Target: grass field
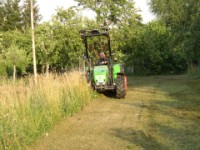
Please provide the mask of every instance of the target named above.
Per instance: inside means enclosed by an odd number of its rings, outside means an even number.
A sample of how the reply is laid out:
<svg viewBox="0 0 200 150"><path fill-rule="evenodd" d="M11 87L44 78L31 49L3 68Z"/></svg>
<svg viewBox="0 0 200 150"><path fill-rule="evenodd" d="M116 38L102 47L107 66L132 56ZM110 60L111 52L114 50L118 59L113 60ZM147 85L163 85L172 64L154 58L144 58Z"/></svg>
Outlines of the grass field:
<svg viewBox="0 0 200 150"><path fill-rule="evenodd" d="M92 91L88 87L83 77L76 72L73 72L68 74L60 76L52 76L54 75L48 77L42 76L39 77L37 86L33 85L32 80L26 79L18 80L16 84L12 84L9 80L5 80L0 83L0 149L24 149L28 145L35 141L39 137L46 134L49 130L51 128L62 119L79 111L87 104L92 100Z"/></svg>
<svg viewBox="0 0 200 150"><path fill-rule="evenodd" d="M200 78L190 78L186 75L180 76L128 77L129 88L126 99L119 100L114 98L112 94L99 94L97 100L93 102L82 111L71 117L64 119L67 116L79 111L94 98L87 85L77 73L73 73L66 76L45 78L41 77L37 87L33 86L30 81L21 81L14 85L7 83L1 83L0 106L0 149L21 149L25 148L39 150L71 149L75 150L84 149L107 150L111 149L120 150L126 150L130 149L135 150L200 150ZM26 146L32 143L30 147Z"/></svg>
<svg viewBox="0 0 200 150"><path fill-rule="evenodd" d="M65 120L54 128L49 134L49 135L41 139L29 149L40 150L51 150L64 149L83 150L87 149L104 150L155 150L200 150L200 78L188 78L188 76L155 76L153 77L128 77L129 87L126 99L120 100L113 98L113 96L108 94L104 95L100 93L98 100L89 105L80 113L70 118Z"/></svg>
<svg viewBox="0 0 200 150"><path fill-rule="evenodd" d="M143 121L141 130L137 131L136 135L131 137L134 144L139 145L145 149L165 149L188 150L196 150L200 149L200 89L200 78L189 78L186 76L157 76L159 77L139 78L131 78L130 83L130 90L134 92L134 99L140 100L140 103L133 104L137 107L141 109L142 113L140 119ZM136 140L134 143L134 138Z"/></svg>

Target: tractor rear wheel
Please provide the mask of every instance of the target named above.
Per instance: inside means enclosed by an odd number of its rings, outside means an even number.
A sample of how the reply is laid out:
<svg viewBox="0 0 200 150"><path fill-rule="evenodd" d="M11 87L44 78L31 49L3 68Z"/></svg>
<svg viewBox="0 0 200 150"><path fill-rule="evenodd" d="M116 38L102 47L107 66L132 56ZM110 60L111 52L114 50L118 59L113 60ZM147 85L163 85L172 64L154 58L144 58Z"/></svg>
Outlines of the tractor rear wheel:
<svg viewBox="0 0 200 150"><path fill-rule="evenodd" d="M119 98L125 98L126 93L126 89L125 86L126 88L125 83L125 76L120 74L118 76L117 74L116 87L116 97Z"/></svg>

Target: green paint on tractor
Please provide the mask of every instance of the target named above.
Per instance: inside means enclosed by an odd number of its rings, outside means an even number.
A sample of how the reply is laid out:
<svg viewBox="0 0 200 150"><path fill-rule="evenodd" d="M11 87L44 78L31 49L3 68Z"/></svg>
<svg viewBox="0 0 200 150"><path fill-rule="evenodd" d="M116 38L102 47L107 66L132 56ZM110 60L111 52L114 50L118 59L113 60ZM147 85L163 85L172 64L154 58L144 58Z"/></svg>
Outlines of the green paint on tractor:
<svg viewBox="0 0 200 150"><path fill-rule="evenodd" d="M120 66L122 65L118 64L114 64L113 67L113 74L114 84L116 84L117 77L117 73L120 73L120 69L121 71Z"/></svg>
<svg viewBox="0 0 200 150"><path fill-rule="evenodd" d="M94 82L97 84L107 84L108 82L108 78L109 70L107 65L103 65L101 66L95 66L93 71L94 77Z"/></svg>

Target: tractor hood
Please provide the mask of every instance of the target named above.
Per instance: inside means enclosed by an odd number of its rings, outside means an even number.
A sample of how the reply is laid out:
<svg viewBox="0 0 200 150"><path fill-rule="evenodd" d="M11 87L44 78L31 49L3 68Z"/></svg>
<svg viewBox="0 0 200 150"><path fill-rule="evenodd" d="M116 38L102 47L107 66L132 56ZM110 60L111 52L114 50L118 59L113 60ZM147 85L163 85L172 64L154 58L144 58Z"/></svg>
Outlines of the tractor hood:
<svg viewBox="0 0 200 150"><path fill-rule="evenodd" d="M95 66L93 71L94 75L94 81L96 85L105 85L108 81L108 76L109 70L107 65L103 65L101 66Z"/></svg>

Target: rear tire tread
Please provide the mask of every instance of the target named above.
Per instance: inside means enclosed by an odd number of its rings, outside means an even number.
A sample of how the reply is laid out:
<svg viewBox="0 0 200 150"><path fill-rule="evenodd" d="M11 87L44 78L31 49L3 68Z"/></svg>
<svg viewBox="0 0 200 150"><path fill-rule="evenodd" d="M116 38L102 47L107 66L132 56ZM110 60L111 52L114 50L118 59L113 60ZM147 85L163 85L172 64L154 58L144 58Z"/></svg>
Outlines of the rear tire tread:
<svg viewBox="0 0 200 150"><path fill-rule="evenodd" d="M123 98L125 98L126 92L124 80L124 75L117 75L116 88L116 97L120 99Z"/></svg>

